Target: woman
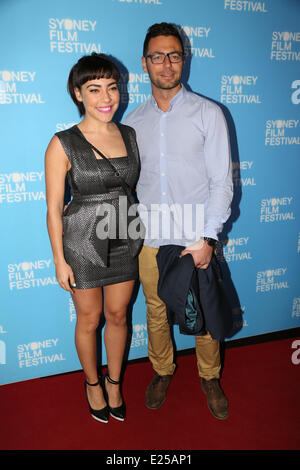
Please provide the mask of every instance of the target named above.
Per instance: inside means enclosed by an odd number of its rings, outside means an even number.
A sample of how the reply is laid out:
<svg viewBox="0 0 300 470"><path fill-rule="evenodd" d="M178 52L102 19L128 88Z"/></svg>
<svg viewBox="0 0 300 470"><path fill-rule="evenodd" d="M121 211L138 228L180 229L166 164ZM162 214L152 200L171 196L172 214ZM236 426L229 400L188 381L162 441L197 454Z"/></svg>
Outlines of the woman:
<svg viewBox="0 0 300 470"><path fill-rule="evenodd" d="M83 119L79 124L55 134L50 142L45 155L45 165L47 204L47 225L52 248L57 280L61 287L71 293L77 314L75 341L77 352L86 377L85 386L87 400L92 417L107 424L109 415L121 421L125 420L125 406L120 389L120 375L127 335L126 312L138 274L137 255L136 247L129 238L116 236L119 221L127 220L124 211L120 212L120 196L124 196L124 181L133 189L138 178L140 165L134 130L127 126L113 123L112 119L118 107L120 99L118 85L120 74L114 63L105 54L94 54L82 57L71 70L68 82L68 90ZM96 347L96 331L103 308L106 322L104 340L107 354L108 374L99 381L97 370ZM63 214L66 174L71 188L72 201ZM102 152L101 158L96 149Z"/></svg>

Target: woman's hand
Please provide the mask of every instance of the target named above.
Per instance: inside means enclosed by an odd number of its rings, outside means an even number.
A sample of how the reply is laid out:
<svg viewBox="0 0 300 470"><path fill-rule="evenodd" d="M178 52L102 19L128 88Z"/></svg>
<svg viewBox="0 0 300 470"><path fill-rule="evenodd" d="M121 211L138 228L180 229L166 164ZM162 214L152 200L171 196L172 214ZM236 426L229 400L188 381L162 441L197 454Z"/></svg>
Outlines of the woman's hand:
<svg viewBox="0 0 300 470"><path fill-rule="evenodd" d="M181 252L181 256L185 256L188 253L192 255L194 262L196 268L205 269L208 267L212 257L213 251L213 247L209 245L204 241L200 241L195 243L189 246Z"/></svg>
<svg viewBox="0 0 300 470"><path fill-rule="evenodd" d="M76 286L74 275L72 270L70 266L64 261L61 261L56 264L56 277L59 284L63 289L68 291L73 294L74 294L74 290L71 288Z"/></svg>

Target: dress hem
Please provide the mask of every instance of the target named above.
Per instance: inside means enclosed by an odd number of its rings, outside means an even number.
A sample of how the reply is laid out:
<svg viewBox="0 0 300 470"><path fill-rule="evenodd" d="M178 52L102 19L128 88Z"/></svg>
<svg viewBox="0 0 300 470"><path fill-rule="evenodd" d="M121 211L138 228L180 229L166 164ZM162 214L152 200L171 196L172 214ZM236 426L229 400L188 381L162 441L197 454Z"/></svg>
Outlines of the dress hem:
<svg viewBox="0 0 300 470"><path fill-rule="evenodd" d="M76 289L80 290L93 288L98 287L106 287L104 286L130 281L130 280L134 280L134 281L138 280L138 275L129 274L129 275L125 277L124 275L117 278L116 277L109 279L105 279L104 281L98 280L100 281L82 282L81 281L80 286L76 284Z"/></svg>

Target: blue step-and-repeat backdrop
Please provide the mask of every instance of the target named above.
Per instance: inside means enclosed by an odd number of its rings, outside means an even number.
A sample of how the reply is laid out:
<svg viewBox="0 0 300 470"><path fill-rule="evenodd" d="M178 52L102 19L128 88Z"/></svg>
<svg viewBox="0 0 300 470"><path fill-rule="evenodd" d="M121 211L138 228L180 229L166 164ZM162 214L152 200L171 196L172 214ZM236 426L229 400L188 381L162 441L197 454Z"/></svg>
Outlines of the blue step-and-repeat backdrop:
<svg viewBox="0 0 300 470"><path fill-rule="evenodd" d="M218 255L232 302L235 328L229 340L300 327L299 255L300 249L299 205L300 93L300 2L296 0L92 0L53 0L46 2L38 0L0 0L0 58L1 165L0 169L1 259L0 383L4 384L81 369L74 345L75 309L69 294L57 285L47 230L44 173L44 152L53 134L80 121L77 111L66 91L66 82L70 68L81 56L95 51L109 53L119 61L122 74L120 119L148 98L150 91L149 79L141 67L142 46L147 28L155 22L167 21L182 25L190 52L183 80L190 89L219 103L226 117L230 133L233 163L234 195L232 214L223 231ZM132 333L128 360L147 356L146 309L143 295L140 288L132 310ZM179 350L194 347L194 338L180 335L175 327L175 338ZM103 349L102 364L107 362Z"/></svg>

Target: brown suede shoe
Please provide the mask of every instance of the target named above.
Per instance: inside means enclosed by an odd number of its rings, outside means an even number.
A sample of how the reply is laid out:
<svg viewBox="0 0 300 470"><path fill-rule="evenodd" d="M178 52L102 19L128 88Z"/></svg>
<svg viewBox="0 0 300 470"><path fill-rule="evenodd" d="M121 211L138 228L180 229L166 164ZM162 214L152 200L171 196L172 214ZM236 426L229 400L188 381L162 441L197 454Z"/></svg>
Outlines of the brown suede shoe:
<svg viewBox="0 0 300 470"><path fill-rule="evenodd" d="M202 378L201 383L202 390L206 394L208 407L214 417L218 419L223 420L228 417L228 402L226 397L220 386L218 379L206 380Z"/></svg>
<svg viewBox="0 0 300 470"><path fill-rule="evenodd" d="M167 375L161 376L156 374L147 388L146 393L146 406L150 409L157 409L165 402L167 389L172 379L173 375Z"/></svg>

